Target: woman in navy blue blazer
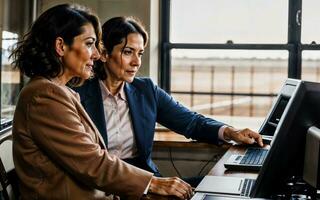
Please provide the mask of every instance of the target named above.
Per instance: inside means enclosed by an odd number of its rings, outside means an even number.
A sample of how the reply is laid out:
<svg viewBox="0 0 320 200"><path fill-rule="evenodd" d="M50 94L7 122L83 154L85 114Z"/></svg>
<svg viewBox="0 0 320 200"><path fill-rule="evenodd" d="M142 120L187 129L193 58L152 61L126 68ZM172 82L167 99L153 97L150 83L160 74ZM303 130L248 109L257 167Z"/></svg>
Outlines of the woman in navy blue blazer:
<svg viewBox="0 0 320 200"><path fill-rule="evenodd" d="M255 142L262 146L262 140L259 134L248 129L239 130L212 119L207 118L200 114L191 111L176 101L168 94L163 90L157 86L148 78L136 78L135 76L141 65L141 60L143 53L148 41L148 34L138 20L131 17L116 17L107 21L102 27L102 36L104 48L100 59L95 68L95 78L89 80L81 87L76 89L80 94L82 104L99 130L108 146L109 152L113 153L128 162L134 165L152 172L156 175L161 176L156 166L151 159L151 155L156 122L178 133L190 138L200 141L217 144L221 140L233 140L237 142L251 144Z"/></svg>

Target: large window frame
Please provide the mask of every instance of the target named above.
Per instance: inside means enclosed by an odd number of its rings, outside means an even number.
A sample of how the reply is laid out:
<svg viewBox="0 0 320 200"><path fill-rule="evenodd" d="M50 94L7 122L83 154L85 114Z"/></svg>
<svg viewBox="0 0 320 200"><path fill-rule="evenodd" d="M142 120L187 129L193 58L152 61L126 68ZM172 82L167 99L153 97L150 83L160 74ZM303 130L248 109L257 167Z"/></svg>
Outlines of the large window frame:
<svg viewBox="0 0 320 200"><path fill-rule="evenodd" d="M4 0L0 2L0 8L3 12L0 13L0 21L1 19L0 28L0 44L1 48L0 53L0 62L1 66L0 75L0 81L1 85L0 90L1 96L0 119L1 117L0 130L0 135L6 132L11 129L13 116L18 95L24 84L24 78L18 69L14 69L11 65L11 61L8 57L15 45L15 44L23 34L28 30L31 23L36 17L37 0Z"/></svg>
<svg viewBox="0 0 320 200"><path fill-rule="evenodd" d="M209 43L174 43L170 42L170 8L171 0L165 0L160 2L161 17L160 26L161 33L160 36L160 68L159 83L162 88L169 93L171 93L171 49L206 49L245 50L286 50L289 52L288 63L288 78L292 78L301 79L301 74L302 70L301 66L302 60L302 50L320 50L320 44L301 44L301 30L302 4L302 0L288 0L289 4L288 9L288 35L286 44L262 44L264 43L247 44L225 43L227 44ZM196 94L198 92L191 92ZM214 95L216 93L210 93Z"/></svg>

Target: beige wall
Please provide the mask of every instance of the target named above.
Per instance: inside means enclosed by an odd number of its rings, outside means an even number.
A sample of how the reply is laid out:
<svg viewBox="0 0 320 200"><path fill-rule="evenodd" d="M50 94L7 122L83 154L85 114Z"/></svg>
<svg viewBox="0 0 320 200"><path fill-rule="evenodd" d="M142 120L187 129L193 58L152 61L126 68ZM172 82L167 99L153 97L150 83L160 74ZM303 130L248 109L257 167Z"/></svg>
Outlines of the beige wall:
<svg viewBox="0 0 320 200"><path fill-rule="evenodd" d="M150 40L147 48L143 57L142 66L140 70L139 76L147 76L152 78L155 83L159 82L158 81L159 51L159 0L72 0L39 0L39 12L42 12L52 6L61 3L77 3L85 5L93 9L98 15L100 17L101 23L103 23L112 17L124 15L127 16L134 16L139 18L144 24L150 36Z"/></svg>

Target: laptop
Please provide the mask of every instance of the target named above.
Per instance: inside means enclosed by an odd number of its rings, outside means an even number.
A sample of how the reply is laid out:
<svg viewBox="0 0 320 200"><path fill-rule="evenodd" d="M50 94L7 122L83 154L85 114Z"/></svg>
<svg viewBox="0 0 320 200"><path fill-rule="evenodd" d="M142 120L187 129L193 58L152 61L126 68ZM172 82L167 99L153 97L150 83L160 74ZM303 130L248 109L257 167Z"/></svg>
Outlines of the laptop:
<svg viewBox="0 0 320 200"><path fill-rule="evenodd" d="M252 190L255 183L255 179L242 178L238 177L213 176L205 176L204 178L196 188L195 191L198 194L199 198L191 198L195 200L200 199L202 199L199 194L204 194L209 193L221 196L234 197L249 198L249 196Z"/></svg>
<svg viewBox="0 0 320 200"><path fill-rule="evenodd" d="M201 192L197 193L196 193L191 200L235 200L244 199L240 197L232 197L222 196L218 196L214 194L204 193L199 193ZM270 199L262 198L249 198L252 200L268 200Z"/></svg>
<svg viewBox="0 0 320 200"><path fill-rule="evenodd" d="M250 147L246 150L244 155L236 154L231 155L224 164L225 168L229 170L234 170L247 171L251 170L255 171L259 171L267 155L268 151L268 149L256 147Z"/></svg>
<svg viewBox="0 0 320 200"><path fill-rule="evenodd" d="M285 109L291 97L297 89L299 84L299 80L287 79L281 89L278 95L265 120L260 128L259 133L262 135L263 143L272 145L272 141L275 131ZM268 150L260 148L248 148L244 155L236 154L230 156L224 164L225 168L229 170L234 170L257 171L261 168L265 158L268 152Z"/></svg>
<svg viewBox="0 0 320 200"><path fill-rule="evenodd" d="M197 193L193 196L191 200L239 200L239 198L238 197L234 197L218 196L214 194L204 193L197 192L199 193Z"/></svg>

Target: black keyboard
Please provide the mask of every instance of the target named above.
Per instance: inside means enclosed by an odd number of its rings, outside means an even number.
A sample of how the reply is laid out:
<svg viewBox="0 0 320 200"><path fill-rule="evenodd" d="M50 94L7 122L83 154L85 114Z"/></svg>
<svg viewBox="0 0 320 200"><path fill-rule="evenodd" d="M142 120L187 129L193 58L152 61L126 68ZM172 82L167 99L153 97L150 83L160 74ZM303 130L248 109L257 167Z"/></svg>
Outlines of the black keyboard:
<svg viewBox="0 0 320 200"><path fill-rule="evenodd" d="M264 149L256 147L249 147L246 151L244 155L234 155L228 160L224 163L224 166L229 170L252 171L250 170L259 171L268 153L268 149Z"/></svg>
<svg viewBox="0 0 320 200"><path fill-rule="evenodd" d="M255 183L255 180L253 179L246 179L245 178L244 183L242 187L240 196L242 196L249 197L250 193L251 190Z"/></svg>
<svg viewBox="0 0 320 200"><path fill-rule="evenodd" d="M268 151L267 149L255 148L248 148L240 162L240 164L258 165L262 165L263 162L266 156Z"/></svg>

